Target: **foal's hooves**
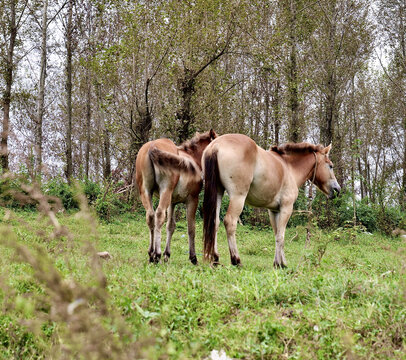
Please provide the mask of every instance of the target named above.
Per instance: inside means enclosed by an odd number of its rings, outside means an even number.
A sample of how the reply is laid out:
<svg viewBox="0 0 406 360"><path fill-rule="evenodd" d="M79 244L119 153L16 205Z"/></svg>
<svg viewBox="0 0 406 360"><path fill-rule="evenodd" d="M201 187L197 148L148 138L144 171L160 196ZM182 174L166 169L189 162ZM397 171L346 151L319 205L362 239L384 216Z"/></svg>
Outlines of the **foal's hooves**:
<svg viewBox="0 0 406 360"><path fill-rule="evenodd" d="M154 262L155 264L159 264L160 263L161 255L162 254L155 254L154 258Z"/></svg>
<svg viewBox="0 0 406 360"><path fill-rule="evenodd" d="M231 260L232 265L239 267L241 267L242 266L240 258L234 257L232 257Z"/></svg>
<svg viewBox="0 0 406 360"><path fill-rule="evenodd" d="M275 268L283 269L287 268L287 265L283 264L285 263L280 263L280 264L275 262L274 260L274 264L273 264Z"/></svg>
<svg viewBox="0 0 406 360"><path fill-rule="evenodd" d="M196 256L192 256L191 258L190 256L190 261L191 261L193 265L197 265L198 264L197 257Z"/></svg>

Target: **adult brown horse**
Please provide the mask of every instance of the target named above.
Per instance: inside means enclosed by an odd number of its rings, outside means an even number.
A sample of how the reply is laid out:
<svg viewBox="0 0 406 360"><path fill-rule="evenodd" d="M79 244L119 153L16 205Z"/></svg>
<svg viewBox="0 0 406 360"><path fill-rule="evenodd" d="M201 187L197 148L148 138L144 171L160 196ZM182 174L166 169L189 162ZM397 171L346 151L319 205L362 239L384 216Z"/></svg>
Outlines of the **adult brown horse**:
<svg viewBox="0 0 406 360"><path fill-rule="evenodd" d="M136 180L143 205L146 210L146 220L150 230L150 241L148 253L150 258L150 262L159 262L161 257L161 231L165 218L165 212L168 211L167 236L164 258L166 262L170 256L170 243L175 227L175 205L179 203L186 203L189 244L189 257L193 265L197 263L195 248L195 215L198 203L198 197L202 187L202 169L201 160L203 151L217 135L211 130L202 134L197 133L191 140L177 146L170 139L158 139L144 144L139 151L136 161ZM154 193L159 196L159 203L155 212L153 208L152 199Z"/></svg>
<svg viewBox="0 0 406 360"><path fill-rule="evenodd" d="M267 151L257 146L255 142L247 136L239 134L229 134L218 137L205 149L203 156L205 185L204 186L204 252L205 258L218 263L217 240L217 233L219 225L219 212L224 189L229 194L230 200L224 220L232 265L239 265L241 261L238 253L235 236L237 221L245 203L255 207L269 208L270 221L275 234L276 244L274 267L286 267L286 262L284 252L284 240L285 228L293 210L293 205L298 195L298 188L304 184L308 179L312 179L316 186L330 198L334 197L341 190L333 171L333 165L328 156L331 146L325 147L308 143L292 144L286 144Z"/></svg>

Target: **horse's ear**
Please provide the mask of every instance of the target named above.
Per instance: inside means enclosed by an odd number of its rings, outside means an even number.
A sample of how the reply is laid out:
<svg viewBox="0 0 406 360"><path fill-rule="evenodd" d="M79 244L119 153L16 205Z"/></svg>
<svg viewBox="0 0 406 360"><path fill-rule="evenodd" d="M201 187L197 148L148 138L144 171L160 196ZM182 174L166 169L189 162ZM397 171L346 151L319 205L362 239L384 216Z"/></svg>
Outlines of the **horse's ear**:
<svg viewBox="0 0 406 360"><path fill-rule="evenodd" d="M322 152L326 155L329 155L332 145L331 143L330 145L324 148Z"/></svg>
<svg viewBox="0 0 406 360"><path fill-rule="evenodd" d="M210 138L211 140L215 139L217 136L216 132L212 129L211 128L209 132Z"/></svg>

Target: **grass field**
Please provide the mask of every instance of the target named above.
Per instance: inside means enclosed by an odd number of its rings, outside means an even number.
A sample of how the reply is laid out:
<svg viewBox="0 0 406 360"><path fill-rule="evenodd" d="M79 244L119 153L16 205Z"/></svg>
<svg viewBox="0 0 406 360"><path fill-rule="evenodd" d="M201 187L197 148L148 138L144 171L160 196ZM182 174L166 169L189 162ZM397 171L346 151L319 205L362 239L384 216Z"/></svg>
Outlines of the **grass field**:
<svg viewBox="0 0 406 360"><path fill-rule="evenodd" d="M185 221L179 221L173 238L171 259L169 264L151 265L147 262L148 232L143 218L127 214L110 223L89 224L86 216L58 215L59 221L69 229L73 237L62 228L52 237L53 227L35 213L22 211L10 216L1 211L1 284L0 351L2 359L67 358L207 359L212 349L225 350L229 357L247 359L406 359L406 324L405 241L376 234L355 233L349 230L331 233L315 231L309 247L305 248L305 228L287 229L285 249L289 267L283 271L273 269L274 239L271 230L239 226L237 232L242 268L231 267L223 226L219 235L220 266L214 268L202 263L201 221L197 225L197 249L200 264L194 267L188 260L187 232ZM94 259L92 245L99 251L108 251L113 257L108 260Z"/></svg>

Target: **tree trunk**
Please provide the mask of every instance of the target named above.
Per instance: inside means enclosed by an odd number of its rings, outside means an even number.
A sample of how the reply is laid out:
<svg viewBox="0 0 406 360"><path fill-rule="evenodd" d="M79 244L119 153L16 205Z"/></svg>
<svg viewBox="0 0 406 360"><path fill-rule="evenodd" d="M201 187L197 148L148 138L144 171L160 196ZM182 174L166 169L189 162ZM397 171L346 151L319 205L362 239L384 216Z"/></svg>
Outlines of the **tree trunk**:
<svg viewBox="0 0 406 360"><path fill-rule="evenodd" d="M179 142L183 142L190 137L193 131L191 127L194 121L194 115L191 110L192 100L193 95L195 92L195 83L196 79L195 74L192 70L185 68L184 71L184 77L179 82L179 87L181 94L181 107L177 113L177 117L180 122L180 127L178 133L178 138Z"/></svg>
<svg viewBox="0 0 406 360"><path fill-rule="evenodd" d="M37 117L35 127L35 145L36 149L35 162L35 171L36 175L41 174L42 158L42 151L43 147L42 138L42 129L44 110L45 83L47 72L47 22L48 0L44 0L43 6L42 21L42 25L41 56L40 75L38 92L37 105Z"/></svg>
<svg viewBox="0 0 406 360"><path fill-rule="evenodd" d="M104 124L105 127L103 133L103 149L105 161L104 160L104 165L103 174L104 180L108 180L111 176L111 164L110 143L110 133L109 131Z"/></svg>
<svg viewBox="0 0 406 360"><path fill-rule="evenodd" d="M335 47L335 41L336 25L334 21L330 21L328 42L328 46L330 55L326 64L326 71L327 75L325 81L324 107L325 111L324 121L321 125L320 132L321 142L326 146L332 143L334 136L334 127L336 119L335 116L337 112L336 104L337 88L335 72L335 64L334 55L336 50ZM334 9L335 5L335 1L331 5Z"/></svg>
<svg viewBox="0 0 406 360"><path fill-rule="evenodd" d="M406 208L406 120L405 118L403 125L403 134L404 138L403 149L403 156L402 169L403 171L402 182L401 197L400 202L401 208L404 212Z"/></svg>
<svg viewBox="0 0 406 360"><path fill-rule="evenodd" d="M280 100L279 96L280 88L280 83L279 79L277 79L275 85L273 97L272 101L272 105L274 117L274 139L275 145L279 145L279 135L281 123L280 116Z"/></svg>
<svg viewBox="0 0 406 360"><path fill-rule="evenodd" d="M73 12L73 0L69 0L68 5L68 19L66 33L66 48L67 52L66 71L66 93L67 119L66 144L66 176L69 184L73 175L72 150L72 48L73 26L72 22Z"/></svg>
<svg viewBox="0 0 406 360"><path fill-rule="evenodd" d="M265 149L268 149L270 145L269 142L270 135L269 134L269 126L270 120L269 122L270 105L269 96L270 98L269 89L269 83L268 76L266 76L264 80L264 84L265 92L264 97L265 97L264 101L265 107L265 111L264 134L264 138L263 142Z"/></svg>
<svg viewBox="0 0 406 360"><path fill-rule="evenodd" d="M332 143L334 130L334 126L335 118L334 119L335 111L335 99L336 91L335 87L334 76L332 72L328 75L327 84L327 91L326 98L324 106L325 109L324 120L321 126L320 132L321 141L323 145L327 146Z"/></svg>
<svg viewBox="0 0 406 360"><path fill-rule="evenodd" d="M289 105L291 112L291 120L289 126L289 141L296 143L300 141L300 131L299 116L298 112L299 108L298 91L297 68L297 51L296 28L297 12L295 0L290 0L290 54L288 78Z"/></svg>
<svg viewBox="0 0 406 360"><path fill-rule="evenodd" d="M13 81L13 63L15 44L17 34L16 11L15 0L10 1L10 19L9 24L10 30L10 34L8 46L7 57L4 71L5 89L3 95L3 126L1 140L0 163L3 171L8 171L9 167L8 139L10 128L10 114L11 92Z"/></svg>
<svg viewBox="0 0 406 360"><path fill-rule="evenodd" d="M90 160L90 153L91 125L91 86L90 73L89 69L86 69L86 81L87 85L86 100L87 98L86 105L86 122L85 126L86 126L85 130L86 134L85 160L85 176L87 180L89 178Z"/></svg>

